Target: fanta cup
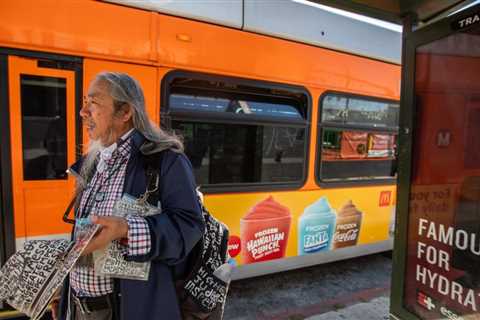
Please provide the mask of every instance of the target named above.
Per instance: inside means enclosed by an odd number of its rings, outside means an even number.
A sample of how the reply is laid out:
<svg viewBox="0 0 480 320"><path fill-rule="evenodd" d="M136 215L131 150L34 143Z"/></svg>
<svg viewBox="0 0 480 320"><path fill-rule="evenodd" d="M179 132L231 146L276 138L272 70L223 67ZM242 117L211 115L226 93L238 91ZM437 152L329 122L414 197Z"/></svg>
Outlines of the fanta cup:
<svg viewBox="0 0 480 320"><path fill-rule="evenodd" d="M321 251L330 249L332 241L333 233L335 229L336 217L335 211L331 207L326 197L322 197L317 201L306 208L299 220L298 227L298 254L302 255L314 253Z"/></svg>

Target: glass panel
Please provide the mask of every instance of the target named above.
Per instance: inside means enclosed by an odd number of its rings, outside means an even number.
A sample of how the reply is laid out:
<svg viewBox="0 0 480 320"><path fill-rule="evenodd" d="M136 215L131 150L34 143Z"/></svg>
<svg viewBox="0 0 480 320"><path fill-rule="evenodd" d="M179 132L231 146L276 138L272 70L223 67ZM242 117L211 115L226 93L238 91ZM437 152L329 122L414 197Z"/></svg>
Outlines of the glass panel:
<svg viewBox="0 0 480 320"><path fill-rule="evenodd" d="M66 79L28 75L21 75L21 99L22 121L23 164L24 172L24 180L66 179L67 159L66 118Z"/></svg>
<svg viewBox="0 0 480 320"><path fill-rule="evenodd" d="M225 112L228 107L230 100L226 99L210 97L195 96L183 94L171 94L169 104L171 109L175 110L178 109L182 109L192 111L200 111L221 112Z"/></svg>
<svg viewBox="0 0 480 320"><path fill-rule="evenodd" d="M346 118L346 109L348 97L338 95L330 94L326 95L322 101L322 122L333 122L344 123Z"/></svg>
<svg viewBox="0 0 480 320"><path fill-rule="evenodd" d="M211 124L195 122L173 121L172 128L184 137L186 153L193 165L197 183L207 185L226 183L292 182L298 182L303 180L304 157L306 145L305 140L305 128L300 128L265 125Z"/></svg>
<svg viewBox="0 0 480 320"><path fill-rule="evenodd" d="M203 111L225 113L243 114L252 115L263 116L271 118L282 118L295 119L299 120L303 119L302 115L295 106L277 102L256 101L252 99L224 98L213 96L206 96L174 93L170 95L169 101L169 105L172 110L197 111Z"/></svg>
<svg viewBox="0 0 480 320"><path fill-rule="evenodd" d="M404 306L422 319L479 319L480 309L480 146L479 142L480 122L480 84L478 77L480 66L479 36L480 30L478 26L463 32L455 34L418 48L416 53L415 92L417 99L414 136L411 189L408 220L407 260L406 264Z"/></svg>
<svg viewBox="0 0 480 320"><path fill-rule="evenodd" d="M378 127L398 128L399 104L395 102L384 102L362 98L344 96L337 94L327 94L322 101L322 121L352 125L360 125Z"/></svg>
<svg viewBox="0 0 480 320"><path fill-rule="evenodd" d="M322 181L345 180L382 179L395 177L396 163L395 155L396 143L396 135L391 133L384 133L364 131L360 131L332 129L324 129L322 133L322 149L320 178Z"/></svg>

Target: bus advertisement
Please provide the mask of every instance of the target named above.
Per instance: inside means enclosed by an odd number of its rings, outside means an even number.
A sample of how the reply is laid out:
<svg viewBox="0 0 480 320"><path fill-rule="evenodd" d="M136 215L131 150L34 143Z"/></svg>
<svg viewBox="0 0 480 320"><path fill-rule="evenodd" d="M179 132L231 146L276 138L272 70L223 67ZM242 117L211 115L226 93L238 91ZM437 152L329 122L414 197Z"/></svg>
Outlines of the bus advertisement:
<svg viewBox="0 0 480 320"><path fill-rule="evenodd" d="M300 2L271 2L272 8L251 0L242 1L243 25L231 22L238 7L227 8L222 18L184 12L185 8L133 7L135 1L102 1L78 0L61 3L51 0L36 5L22 0L0 2L0 145L1 180L0 185L0 265L29 239L52 239L69 237L70 226L61 221L74 189L74 178L66 174L67 167L81 156L87 142L78 113L89 82L101 71L125 72L137 79L144 89L147 110L152 119L167 130L172 130L183 137L186 153L192 163L197 184L205 195L206 208L230 228L229 254L237 268L233 277L237 279L302 267L391 249L396 197L396 165L400 87L400 33L319 10L312 16L304 14ZM325 24L323 34L303 33L305 25L286 30L274 22L274 6L278 14L286 12L281 3L300 21L319 23L321 17L345 22L346 34L339 34ZM261 23L253 13L263 9ZM358 37L352 37L347 30L358 32ZM365 45L372 38L379 43Z"/></svg>

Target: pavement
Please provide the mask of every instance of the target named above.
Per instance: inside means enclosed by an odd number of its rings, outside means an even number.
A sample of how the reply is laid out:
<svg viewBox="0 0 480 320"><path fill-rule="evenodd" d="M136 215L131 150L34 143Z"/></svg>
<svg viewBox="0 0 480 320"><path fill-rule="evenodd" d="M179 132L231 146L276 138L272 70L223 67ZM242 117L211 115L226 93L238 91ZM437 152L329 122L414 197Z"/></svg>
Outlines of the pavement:
<svg viewBox="0 0 480 320"><path fill-rule="evenodd" d="M300 308L292 308L285 312L269 315L264 315L255 317L256 320L344 320L348 319L355 320L389 320L390 291L388 287L384 288L378 288L363 290L337 297L314 304ZM253 319L245 317L241 319Z"/></svg>
<svg viewBox="0 0 480 320"><path fill-rule="evenodd" d="M321 265L258 277L234 281L231 286L225 310L224 320L302 320L329 313L328 317L321 319L326 319L338 312L339 319L351 319L366 320L385 319L388 314L388 298L390 294L391 268L391 258L382 254L378 254ZM357 315L349 315L350 307L364 303L369 303L373 300L384 296L382 308L378 310L378 316L361 317L366 314ZM372 311L378 308L366 307ZM344 314L340 312L348 312Z"/></svg>
<svg viewBox="0 0 480 320"><path fill-rule="evenodd" d="M347 307L342 308L324 313L312 316L304 319L306 320L343 320L347 319L362 320L362 319L369 320L389 320L389 297L383 296L381 297L375 298L367 302L363 302L351 305Z"/></svg>

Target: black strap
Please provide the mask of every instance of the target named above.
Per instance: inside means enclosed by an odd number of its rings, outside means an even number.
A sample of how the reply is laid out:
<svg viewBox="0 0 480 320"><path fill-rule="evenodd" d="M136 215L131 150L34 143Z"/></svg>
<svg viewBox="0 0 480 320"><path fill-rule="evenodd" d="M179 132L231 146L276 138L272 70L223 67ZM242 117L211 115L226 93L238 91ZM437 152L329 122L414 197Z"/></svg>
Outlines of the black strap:
<svg viewBox="0 0 480 320"><path fill-rule="evenodd" d="M65 211L62 220L65 222L71 224L75 224L75 220L73 219L68 218L68 216L70 212L74 206L77 198L77 195L75 195L70 202Z"/></svg>
<svg viewBox="0 0 480 320"><path fill-rule="evenodd" d="M67 207L62 218L63 221L70 224L75 224L75 219L72 219L68 218L68 216L70 212L75 206L77 201L79 201L84 188L83 186L80 191L76 190L75 193ZM91 168L87 173L85 179L85 185L89 183L93 177L97 166L99 161L99 157L97 156L94 161Z"/></svg>
<svg viewBox="0 0 480 320"><path fill-rule="evenodd" d="M160 156L161 152L150 154L145 156L145 163L146 185L146 190L156 190L150 194L147 200L153 205L157 205L160 198L159 181L160 176L161 172L161 165Z"/></svg>

